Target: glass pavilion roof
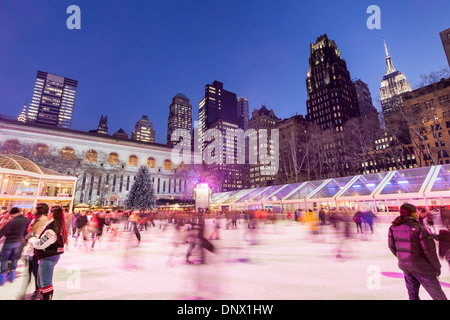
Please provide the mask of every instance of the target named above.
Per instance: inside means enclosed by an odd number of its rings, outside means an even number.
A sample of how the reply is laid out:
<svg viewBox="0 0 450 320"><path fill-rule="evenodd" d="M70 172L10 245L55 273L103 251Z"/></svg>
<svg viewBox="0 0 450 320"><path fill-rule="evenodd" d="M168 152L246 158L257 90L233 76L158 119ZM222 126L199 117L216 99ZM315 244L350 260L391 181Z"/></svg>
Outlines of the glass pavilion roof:
<svg viewBox="0 0 450 320"><path fill-rule="evenodd" d="M349 199L357 197L381 197L391 195L419 196L430 197L439 193L439 196L450 197L450 164L436 166L408 169L363 175L312 181L308 181L284 185L264 187L214 194L211 199L211 205L221 205L253 203L264 201L271 202L295 200L322 199Z"/></svg>
<svg viewBox="0 0 450 320"><path fill-rule="evenodd" d="M25 172L23 173L29 172L37 174L46 175L65 176L65 175L49 169L39 166L32 161L26 158L20 156L14 155L8 155L0 154L0 169L8 169L20 171Z"/></svg>

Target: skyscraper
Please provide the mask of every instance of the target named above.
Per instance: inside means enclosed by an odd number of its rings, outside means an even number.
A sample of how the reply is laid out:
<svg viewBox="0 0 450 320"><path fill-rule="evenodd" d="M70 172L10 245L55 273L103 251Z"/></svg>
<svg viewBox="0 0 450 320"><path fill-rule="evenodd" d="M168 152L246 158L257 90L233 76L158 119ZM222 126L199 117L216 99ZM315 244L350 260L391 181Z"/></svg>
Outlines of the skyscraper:
<svg viewBox="0 0 450 320"><path fill-rule="evenodd" d="M310 49L309 68L306 81L307 91L307 120L315 123L322 129L332 129L336 131L342 131L344 122L350 118L359 116L359 112L358 108L354 103L354 99L352 91L352 83L349 71L348 72L346 62L342 57L340 51L334 40L330 40L326 34L317 38L316 43L310 43Z"/></svg>
<svg viewBox="0 0 450 320"><path fill-rule="evenodd" d="M412 90L411 86L406 77L403 73L395 69L392 59L388 51L387 46L384 40L384 44L386 56L386 72L382 79L380 91L382 112L383 112L384 116L388 116L394 112L402 103L402 98L401 94Z"/></svg>
<svg viewBox="0 0 450 320"><path fill-rule="evenodd" d="M241 128L245 131L248 129L249 115L249 104L248 100L244 97L239 97L237 100L237 106L238 126Z"/></svg>
<svg viewBox="0 0 450 320"><path fill-rule="evenodd" d="M244 176L245 164L238 163L240 158L246 156L241 152L246 152L239 145L237 137L233 136L240 129L237 124L220 119L218 119L207 128L210 129L215 129L220 131L222 135L222 148L223 146L222 154L220 155L222 163L216 163L205 165L204 167L206 171L211 173L216 179L215 191L221 191L219 192L238 190L243 188L244 184ZM227 162L231 159L233 163L231 164ZM231 136L227 136L229 132ZM228 152L230 152L231 156L229 155Z"/></svg>
<svg viewBox="0 0 450 320"><path fill-rule="evenodd" d="M256 131L249 130L249 140L253 138L256 142L258 138L258 131L261 129L265 129L268 131L267 135L270 136L270 130L276 128L280 120L275 114L273 110L268 110L264 104L260 109L254 109L252 116L248 123L248 129L253 129ZM275 174L265 174L265 170L262 170L263 165L259 164L249 164L246 173L248 173L245 179L246 185L251 188L267 186L274 184L275 178ZM253 146L251 150L247 148L249 153L259 153L258 146ZM270 152L270 145L266 143L258 141L258 145L261 144L268 147Z"/></svg>
<svg viewBox="0 0 450 320"><path fill-rule="evenodd" d="M27 119L30 122L58 127L70 128L72 121L76 95L78 85L78 81L45 72L39 71L38 70L31 102L28 108Z"/></svg>
<svg viewBox="0 0 450 320"><path fill-rule="evenodd" d="M178 129L182 129L188 131L190 136L192 132L192 107L188 98L182 93L178 93L172 100L172 102L169 108L168 124L167 135L167 145L173 146L179 142L175 141L171 141L171 137L173 132Z"/></svg>
<svg viewBox="0 0 450 320"><path fill-rule="evenodd" d="M324 148L323 153L327 164L322 173L324 177L336 177L349 175L351 168L348 164L345 158L346 156L345 152L348 141L344 138L344 125L348 119L359 117L360 114L358 105L355 98L350 73L347 68L346 61L342 58L341 53L334 40L329 39L327 35L325 34L317 38L316 43L311 43L310 48L309 69L307 73L306 83L307 91L307 111L306 120L326 132L327 140L323 142Z"/></svg>
<svg viewBox="0 0 450 320"><path fill-rule="evenodd" d="M212 85L209 84L205 86L205 97L199 102L199 137L202 150L205 146L203 142L204 133L210 126L219 119L234 124L238 124L237 102L237 98L236 94L223 89L223 83L215 80Z"/></svg>
<svg viewBox="0 0 450 320"><path fill-rule="evenodd" d="M444 49L447 59L449 65L450 67L450 28L440 32L440 35L441 39Z"/></svg>
<svg viewBox="0 0 450 320"><path fill-rule="evenodd" d="M367 84L360 79L358 79L352 83L352 88L354 92L355 103L358 105L361 118L362 117L366 117L369 115L378 113L375 107L374 107L370 91Z"/></svg>
<svg viewBox="0 0 450 320"><path fill-rule="evenodd" d="M134 140L153 143L155 142L155 132L153 129L153 125L151 121L149 120L147 115L143 115L141 119L136 123L135 128L132 133L131 135L131 139Z"/></svg>
<svg viewBox="0 0 450 320"><path fill-rule="evenodd" d="M219 158L226 159L227 145L237 151L238 147L236 139L232 139L226 140L227 136L227 132L236 132L240 129L237 102L237 97L235 93L223 89L223 83L215 80L212 85L209 84L205 86L205 97L199 102L199 121L198 128L199 144L203 153L205 149L212 141L205 141L205 134L208 129L216 129L220 131L224 139L223 149L221 155L214 154ZM231 164L222 162L222 164L217 163L209 164L204 163L204 168L206 172L217 177L215 192L226 191L242 188L243 184L243 176L244 164ZM235 153L230 156L236 161L240 154ZM221 176L216 176L218 172Z"/></svg>

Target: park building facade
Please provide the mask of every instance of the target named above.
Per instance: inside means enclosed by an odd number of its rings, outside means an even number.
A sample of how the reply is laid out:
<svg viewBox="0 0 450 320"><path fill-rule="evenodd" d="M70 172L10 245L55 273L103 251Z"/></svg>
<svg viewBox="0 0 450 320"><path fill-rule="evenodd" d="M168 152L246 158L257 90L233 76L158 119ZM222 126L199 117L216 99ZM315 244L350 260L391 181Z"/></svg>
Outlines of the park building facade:
<svg viewBox="0 0 450 320"><path fill-rule="evenodd" d="M182 163L176 164L171 159L172 148L162 144L143 142L117 136L110 136L94 133L19 122L0 118L0 150L2 154L22 156L44 167L63 174L77 177L76 189L74 195L74 204L84 203L92 205L105 205L122 206L130 189L140 166L144 165L148 167L151 175L157 198L159 202L179 200L192 200L193 185L185 172L187 166Z"/></svg>

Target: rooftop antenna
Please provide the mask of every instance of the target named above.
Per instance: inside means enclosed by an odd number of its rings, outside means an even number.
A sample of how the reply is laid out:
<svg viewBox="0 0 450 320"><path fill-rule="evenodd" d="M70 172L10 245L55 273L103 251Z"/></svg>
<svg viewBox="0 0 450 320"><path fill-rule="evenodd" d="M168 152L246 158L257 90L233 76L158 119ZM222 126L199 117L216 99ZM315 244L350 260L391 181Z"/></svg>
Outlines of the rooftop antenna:
<svg viewBox="0 0 450 320"><path fill-rule="evenodd" d="M386 42L384 36L383 39L386 55L388 58L389 54Z"/></svg>

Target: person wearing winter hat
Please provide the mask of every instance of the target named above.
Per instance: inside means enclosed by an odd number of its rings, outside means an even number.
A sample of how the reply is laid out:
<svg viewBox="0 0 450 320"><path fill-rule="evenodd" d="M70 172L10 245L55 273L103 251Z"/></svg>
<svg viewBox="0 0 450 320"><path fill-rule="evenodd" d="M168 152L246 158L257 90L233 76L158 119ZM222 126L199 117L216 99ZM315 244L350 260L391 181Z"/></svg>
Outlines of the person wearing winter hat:
<svg viewBox="0 0 450 320"><path fill-rule="evenodd" d="M432 236L424 226L418 219L419 218L416 207L408 203L404 203L400 208L400 215L392 223L388 232L388 246L391 251L398 259L398 266L403 272L408 295L410 300L420 300L419 295L419 289L421 284L434 300L448 300L438 280L441 270L441 265L436 250L436 245Z"/></svg>
<svg viewBox="0 0 450 320"><path fill-rule="evenodd" d="M5 237L5 241L1 251L1 258L0 285L4 285L5 281L13 282L15 276L18 259L20 258L23 246L23 241L26 234L29 221L26 217L21 214L18 208L15 207L10 210L9 214L12 219L0 230L0 238ZM8 267L8 260L11 260L11 265L9 273L7 275Z"/></svg>

